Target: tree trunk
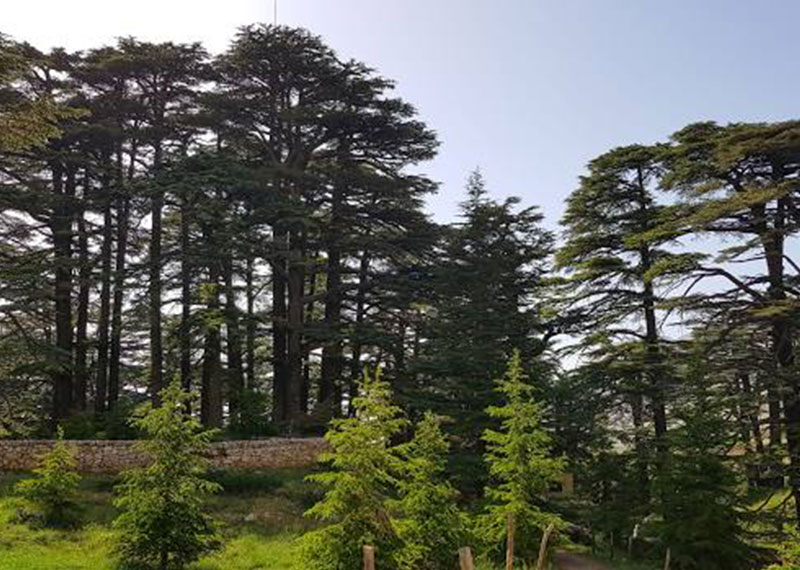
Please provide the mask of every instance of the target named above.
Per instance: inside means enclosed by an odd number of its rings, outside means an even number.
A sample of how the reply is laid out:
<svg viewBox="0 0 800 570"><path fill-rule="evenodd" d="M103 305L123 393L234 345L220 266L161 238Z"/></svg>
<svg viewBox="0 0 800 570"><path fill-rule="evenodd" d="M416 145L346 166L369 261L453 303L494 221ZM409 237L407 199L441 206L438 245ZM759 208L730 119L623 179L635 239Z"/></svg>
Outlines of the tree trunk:
<svg viewBox="0 0 800 570"><path fill-rule="evenodd" d="M764 447L759 415L761 400L760 396L754 393L750 379L750 375L745 372L740 375L739 378L744 404L744 414L747 422L749 422L749 426L757 453L763 455L765 450Z"/></svg>
<svg viewBox="0 0 800 570"><path fill-rule="evenodd" d="M163 388L163 356L161 315L162 295L161 275L162 259L162 213L164 201L163 191L155 187L152 202L152 223L149 253L149 317L150 339L150 362L149 389L151 398L154 403L158 403L160 392Z"/></svg>
<svg viewBox="0 0 800 570"><path fill-rule="evenodd" d="M71 198L70 193L74 191L74 175L71 189L69 180L64 184L64 166L56 161L51 164L54 201L51 225L53 240L55 275L54 297L55 301L56 353L57 365L53 374L53 418L56 422L69 416L72 405L73 362L72 358L73 344L72 313L71 301L72 293L72 231Z"/></svg>
<svg viewBox="0 0 800 570"><path fill-rule="evenodd" d="M118 401L121 385L120 377L122 350L121 342L122 336L122 316L124 304L125 279L130 209L130 201L124 184L122 150L118 147L117 154L117 174L116 223L117 227L115 260L114 267L113 299L111 323L111 338L108 386L108 410L114 409ZM133 175L133 163L135 163L135 147L131 152L131 164L129 172L129 180Z"/></svg>
<svg viewBox="0 0 800 570"><path fill-rule="evenodd" d="M242 367L242 347L239 317L239 310L236 305L236 298L234 282L233 252L228 252L224 264L224 271L226 306L227 353L228 361L228 384L229 410L231 419L237 418L241 411L241 404L244 387L244 379Z"/></svg>
<svg viewBox="0 0 800 570"><path fill-rule="evenodd" d="M302 346L304 303L305 265L302 230L295 229L290 234L290 249L288 261L288 336L287 351L288 369L287 404L287 418L290 422L300 416L302 409L301 403L302 381Z"/></svg>
<svg viewBox="0 0 800 570"><path fill-rule="evenodd" d="M78 248L79 280L76 330L75 357L74 391L73 396L75 409L81 412L85 411L87 407L87 400L88 378L89 373L87 364L88 348L87 334L92 270L89 258L88 234L85 217L85 205L77 212ZM84 186L83 200L85 204L88 199L89 189L88 176Z"/></svg>
<svg viewBox="0 0 800 570"><path fill-rule="evenodd" d="M271 260L272 272L272 344L273 380L272 393L273 405L272 416L274 422L281 423L287 420L287 395L288 381L287 346L287 313L286 296L287 282L286 247L287 233L282 229L276 226L274 232L275 251Z"/></svg>
<svg viewBox="0 0 800 570"><path fill-rule="evenodd" d="M180 355L180 375L182 388L186 391L190 391L192 387L191 348L191 300L192 268L190 246L190 224L189 220L190 210L188 199L184 196L181 205L180 232L181 262L181 317L179 347Z"/></svg>
<svg viewBox="0 0 800 570"><path fill-rule="evenodd" d="M216 318L220 308L219 293L220 270L217 260L211 260L208 265L208 278L211 291L207 307L210 323L206 325L202 371L201 418L201 422L204 426L217 428L222 426L223 416L223 404L221 374L221 347L220 328Z"/></svg>
<svg viewBox="0 0 800 570"><path fill-rule="evenodd" d="M104 174L103 181L104 202L103 207L103 221L102 240L100 252L101 272L100 310L97 328L97 369L95 379L94 412L100 414L105 411L108 386L110 310L111 304L111 277L113 234L113 224L111 200L111 190L108 176Z"/></svg>
<svg viewBox="0 0 800 570"><path fill-rule="evenodd" d="M370 252L364 251L361 257L359 267L358 282L356 294L355 311L355 325L351 341L352 350L350 372L350 382L348 398L348 412L351 416L354 413L353 402L358 395L358 383L362 375L361 360L362 346L363 324L365 317L366 295L367 291L370 261Z"/></svg>
<svg viewBox="0 0 800 570"><path fill-rule="evenodd" d="M776 366L776 379L781 392L786 431L786 439L789 462L789 485L793 494L796 512L796 524L800 527L800 380L794 370L794 344L792 322L784 312L778 312L772 319L771 334L773 358ZM786 197L777 200L772 229L768 224L768 215L763 204L750 208L754 218L754 225L761 241L767 267L768 286L767 295L772 304L778 306L786 302L786 288L784 262L785 232L785 219L789 206ZM783 179L783 169L779 166L773 165L776 181Z"/></svg>
<svg viewBox="0 0 800 570"><path fill-rule="evenodd" d="M303 342L302 353L303 370L302 377L301 400L301 411L306 415L309 411L309 405L311 382L311 372L310 349L309 341ZM310 273L308 277L308 296L310 299L306 306L306 313L304 318L304 322L307 328L309 323L313 323L314 317L315 303L314 296L316 292L316 281L317 273L315 267ZM314 258L318 257L315 254Z"/></svg>
<svg viewBox="0 0 800 570"><path fill-rule="evenodd" d="M341 382L344 365L341 331L342 293L342 273L339 228L339 211L341 204L341 192L337 189L333 189L331 221L327 242L327 265L324 328L325 340L322 351L321 371L318 398L318 403L329 407L336 414L341 413L341 401L337 402L334 396L336 384Z"/></svg>
<svg viewBox="0 0 800 570"><path fill-rule="evenodd" d="M634 431L634 447L636 454L637 483L639 496L639 499L644 502L649 501L650 494L649 489L647 446L644 425L644 399L642 393L635 393L630 395L630 402Z"/></svg>
<svg viewBox="0 0 800 570"><path fill-rule="evenodd" d="M254 266L254 260L252 254L248 254L246 265L246 272L245 276L246 284L247 317L246 322L246 388L251 390L256 388L255 339L256 332L255 307Z"/></svg>

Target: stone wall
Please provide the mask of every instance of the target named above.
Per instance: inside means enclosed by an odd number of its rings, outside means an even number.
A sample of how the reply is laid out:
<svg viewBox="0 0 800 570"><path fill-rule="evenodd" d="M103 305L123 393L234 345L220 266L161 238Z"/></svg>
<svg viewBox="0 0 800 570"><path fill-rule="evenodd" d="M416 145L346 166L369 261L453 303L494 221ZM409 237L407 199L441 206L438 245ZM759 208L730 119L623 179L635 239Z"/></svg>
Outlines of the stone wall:
<svg viewBox="0 0 800 570"><path fill-rule="evenodd" d="M208 456L212 467L251 470L306 467L314 465L320 453L326 450L327 444L322 438L273 438L264 440L228 441L213 443ZM146 463L146 458L135 452L132 441L88 440L67 442L75 447L77 453L78 469L83 472L100 473L114 473ZM46 440L0 440L0 471L31 470L39 465L41 456L49 450L54 441Z"/></svg>

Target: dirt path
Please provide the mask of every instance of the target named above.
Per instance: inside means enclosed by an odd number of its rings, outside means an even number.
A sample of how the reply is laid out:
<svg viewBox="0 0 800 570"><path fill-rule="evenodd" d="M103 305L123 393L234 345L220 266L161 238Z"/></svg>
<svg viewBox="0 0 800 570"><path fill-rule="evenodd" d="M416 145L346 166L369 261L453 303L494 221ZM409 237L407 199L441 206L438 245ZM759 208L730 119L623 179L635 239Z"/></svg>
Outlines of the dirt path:
<svg viewBox="0 0 800 570"><path fill-rule="evenodd" d="M560 570L610 570L608 567L602 564L575 554L572 554L563 552L559 552L554 555L554 560L556 567Z"/></svg>

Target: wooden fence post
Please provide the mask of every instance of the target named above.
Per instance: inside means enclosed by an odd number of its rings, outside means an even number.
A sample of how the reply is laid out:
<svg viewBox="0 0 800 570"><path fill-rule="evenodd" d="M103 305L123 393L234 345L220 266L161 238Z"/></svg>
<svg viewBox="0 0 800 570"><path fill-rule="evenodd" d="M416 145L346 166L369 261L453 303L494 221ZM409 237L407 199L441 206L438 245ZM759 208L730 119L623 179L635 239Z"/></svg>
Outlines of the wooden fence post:
<svg viewBox="0 0 800 570"><path fill-rule="evenodd" d="M375 570L375 547L373 546L363 545L363 570Z"/></svg>
<svg viewBox="0 0 800 570"><path fill-rule="evenodd" d="M671 551L669 547L666 550L665 561L664 570L669 570L670 566L671 558Z"/></svg>
<svg viewBox="0 0 800 570"><path fill-rule="evenodd" d="M506 570L513 570L514 564L514 517L513 513L509 513L507 519L507 537L506 560Z"/></svg>
<svg viewBox="0 0 800 570"><path fill-rule="evenodd" d="M471 549L469 546L460 548L458 552L459 556L460 570L474 570L474 564Z"/></svg>
<svg viewBox="0 0 800 570"><path fill-rule="evenodd" d="M541 540L536 570L544 570L544 565L546 561L547 549L548 544L550 537L553 532L555 528L553 524L549 524L543 535Z"/></svg>

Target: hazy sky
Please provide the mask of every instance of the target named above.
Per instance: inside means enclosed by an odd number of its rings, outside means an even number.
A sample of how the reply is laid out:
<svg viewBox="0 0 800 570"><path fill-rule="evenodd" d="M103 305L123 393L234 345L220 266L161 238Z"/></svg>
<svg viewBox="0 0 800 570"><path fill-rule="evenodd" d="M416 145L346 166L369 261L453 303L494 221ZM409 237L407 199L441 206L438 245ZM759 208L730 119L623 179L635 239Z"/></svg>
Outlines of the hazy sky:
<svg viewBox="0 0 800 570"><path fill-rule="evenodd" d="M438 132L443 143L439 157L424 170L443 185L438 195L430 200L430 210L442 221L452 217L468 172L480 165L495 196L521 195L528 204L541 204L552 227L561 215L563 199L573 188L587 161L615 145L660 140L690 121L712 119L725 122L795 118L800 104L796 40L800 1L787 0L279 0L279 23L306 27L321 35L343 56L363 60L397 82L399 93L417 106L423 118ZM223 50L238 25L272 20L273 0L0 0L0 31L42 47L58 45L77 50L111 42L116 36L131 35L150 40L203 41L212 52Z"/></svg>

